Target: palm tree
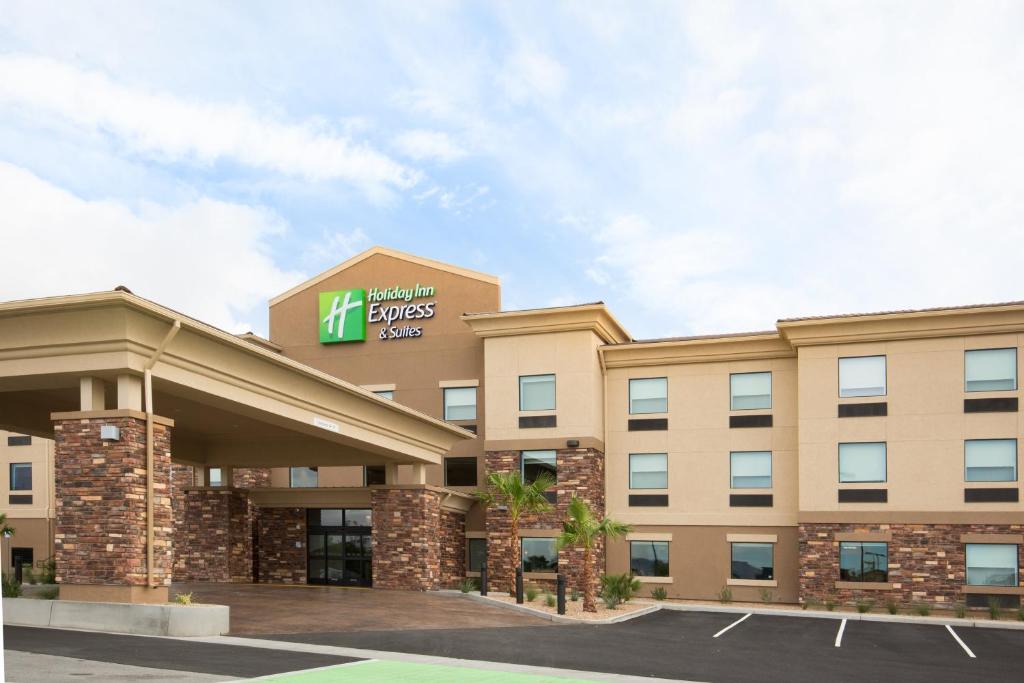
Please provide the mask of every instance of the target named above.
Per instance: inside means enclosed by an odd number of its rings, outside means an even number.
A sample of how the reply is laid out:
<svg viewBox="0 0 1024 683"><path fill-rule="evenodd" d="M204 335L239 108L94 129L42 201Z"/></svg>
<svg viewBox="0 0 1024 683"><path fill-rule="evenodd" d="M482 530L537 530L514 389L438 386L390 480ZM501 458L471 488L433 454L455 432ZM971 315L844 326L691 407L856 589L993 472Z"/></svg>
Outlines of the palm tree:
<svg viewBox="0 0 1024 683"><path fill-rule="evenodd" d="M520 566L520 545L518 536L520 519L523 514L548 512L552 507L550 502L545 497L543 493L556 484L554 478L546 472L542 472L529 484L525 483L519 472L492 472L487 476L488 489L476 493L477 497L486 508L497 506L506 506L511 526L511 587L510 594L515 594L515 569Z"/></svg>
<svg viewBox="0 0 1024 683"><path fill-rule="evenodd" d="M605 517L599 520L595 517L587 503L574 495L567 508L567 516L563 524L563 529L556 542L557 548L572 547L583 547L582 589L583 595L583 610L587 612L596 612L592 559L592 551L599 538L604 537L612 539L622 536L632 530L631 526Z"/></svg>
<svg viewBox="0 0 1024 683"><path fill-rule="evenodd" d="M6 513L0 513L0 544L4 540L8 539L14 535L15 529L8 524ZM7 553L2 553L4 559L4 563L6 563Z"/></svg>

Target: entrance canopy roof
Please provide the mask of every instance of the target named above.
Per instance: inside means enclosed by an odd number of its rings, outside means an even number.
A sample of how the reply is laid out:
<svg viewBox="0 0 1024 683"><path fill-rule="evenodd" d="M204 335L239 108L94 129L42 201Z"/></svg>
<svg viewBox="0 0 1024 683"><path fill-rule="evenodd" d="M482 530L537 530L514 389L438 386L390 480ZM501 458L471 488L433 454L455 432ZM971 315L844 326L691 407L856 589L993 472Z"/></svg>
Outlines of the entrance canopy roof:
<svg viewBox="0 0 1024 683"><path fill-rule="evenodd" d="M99 293L0 303L0 429L53 438L51 413L82 410L82 379L90 377L103 381L106 410L125 406L120 392L133 387L138 394L143 371L164 345L153 367L153 413L174 420L172 455L175 462L224 466L319 466L405 463L438 464L455 443L475 435L282 356L264 345L258 345L121 290Z"/></svg>

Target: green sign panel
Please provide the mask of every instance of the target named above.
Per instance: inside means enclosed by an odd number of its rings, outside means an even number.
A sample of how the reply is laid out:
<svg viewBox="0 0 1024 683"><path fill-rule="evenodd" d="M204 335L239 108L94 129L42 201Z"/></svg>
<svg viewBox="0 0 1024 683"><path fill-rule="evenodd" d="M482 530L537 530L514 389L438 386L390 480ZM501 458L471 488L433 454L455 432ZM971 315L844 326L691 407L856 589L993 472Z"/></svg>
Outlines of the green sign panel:
<svg viewBox="0 0 1024 683"><path fill-rule="evenodd" d="M366 341L366 293L364 289L353 289L319 293L319 338L321 343L329 343Z"/></svg>

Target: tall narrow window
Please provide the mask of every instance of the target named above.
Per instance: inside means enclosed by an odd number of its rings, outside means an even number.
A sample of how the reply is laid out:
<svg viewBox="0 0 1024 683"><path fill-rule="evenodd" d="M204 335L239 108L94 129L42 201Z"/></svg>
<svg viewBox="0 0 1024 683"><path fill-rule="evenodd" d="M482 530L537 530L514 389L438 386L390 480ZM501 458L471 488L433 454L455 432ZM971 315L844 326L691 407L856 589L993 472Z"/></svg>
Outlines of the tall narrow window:
<svg viewBox="0 0 1024 683"><path fill-rule="evenodd" d="M207 485L211 487L221 487L225 485L223 477L223 470L218 467L209 467L207 470Z"/></svg>
<svg viewBox="0 0 1024 683"><path fill-rule="evenodd" d="M844 483L885 482L887 477L886 446L885 442L871 442L869 443L845 443L839 444L839 482Z"/></svg>
<svg viewBox="0 0 1024 683"><path fill-rule="evenodd" d="M290 486L294 488L309 487L318 487L318 472L317 468L303 467L290 467Z"/></svg>
<svg viewBox="0 0 1024 683"><path fill-rule="evenodd" d="M10 490L15 491L32 491L32 463L11 463L9 472L10 476Z"/></svg>
<svg viewBox="0 0 1024 683"><path fill-rule="evenodd" d="M968 585L995 586L1018 586L1018 546L1014 544L970 544L966 545L966 577Z"/></svg>
<svg viewBox="0 0 1024 683"><path fill-rule="evenodd" d="M840 545L840 580L845 581L870 582L888 582L888 544L875 542L852 542L842 541Z"/></svg>
<svg viewBox="0 0 1024 683"><path fill-rule="evenodd" d="M550 374L522 376L519 379L520 399L520 411L555 410L555 374Z"/></svg>
<svg viewBox="0 0 1024 683"><path fill-rule="evenodd" d="M752 373L739 373L730 375L730 410L770 409L772 405L772 377L771 372L754 372Z"/></svg>
<svg viewBox="0 0 1024 683"><path fill-rule="evenodd" d="M770 580L774 579L773 544L769 543L748 543L738 542L732 544L731 578L745 580Z"/></svg>
<svg viewBox="0 0 1024 683"><path fill-rule="evenodd" d="M630 541L630 572L636 576L666 577L670 576L669 567L669 541Z"/></svg>
<svg viewBox="0 0 1024 683"><path fill-rule="evenodd" d="M458 420L474 420L477 416L476 406L477 402L477 387L461 387L459 388L447 388L443 389L444 407L444 419L449 421Z"/></svg>
<svg viewBox="0 0 1024 683"><path fill-rule="evenodd" d="M483 538L472 538L467 539L468 553L468 559L467 570L470 572L479 573L486 564L487 556L487 540Z"/></svg>
<svg viewBox="0 0 1024 683"><path fill-rule="evenodd" d="M965 481L1000 482L1011 482L1017 480L1017 441L1013 439L988 439L984 440L965 440Z"/></svg>
<svg viewBox="0 0 1024 683"><path fill-rule="evenodd" d="M659 378L629 379L629 398L630 414L667 413L667 378Z"/></svg>
<svg viewBox="0 0 1024 683"><path fill-rule="evenodd" d="M1017 386L1016 349L1012 348L998 349L970 350L965 352L965 392L987 391L1015 390Z"/></svg>
<svg viewBox="0 0 1024 683"><path fill-rule="evenodd" d="M876 356L839 358L839 397L845 397L878 396L886 394L886 358L883 354Z"/></svg>
<svg viewBox="0 0 1024 683"><path fill-rule="evenodd" d="M635 453L629 455L629 489L667 489L667 453Z"/></svg>
<svg viewBox="0 0 1024 683"><path fill-rule="evenodd" d="M731 488L772 488L772 456L770 451L744 451L730 453Z"/></svg>

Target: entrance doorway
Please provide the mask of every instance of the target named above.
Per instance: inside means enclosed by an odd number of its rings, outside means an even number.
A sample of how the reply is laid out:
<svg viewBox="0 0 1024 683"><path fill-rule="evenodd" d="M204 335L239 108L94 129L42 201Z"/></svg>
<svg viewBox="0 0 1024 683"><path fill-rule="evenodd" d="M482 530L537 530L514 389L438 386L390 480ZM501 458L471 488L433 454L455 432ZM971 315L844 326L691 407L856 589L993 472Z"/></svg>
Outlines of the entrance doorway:
<svg viewBox="0 0 1024 683"><path fill-rule="evenodd" d="M11 549L12 562L15 577L18 582L23 582L23 569L24 565L33 566L33 548L16 547Z"/></svg>
<svg viewBox="0 0 1024 683"><path fill-rule="evenodd" d="M370 587L372 583L371 511L367 509L307 509L308 583L314 584Z"/></svg>

